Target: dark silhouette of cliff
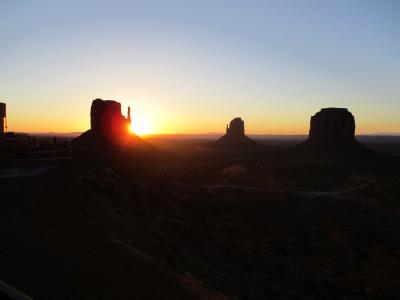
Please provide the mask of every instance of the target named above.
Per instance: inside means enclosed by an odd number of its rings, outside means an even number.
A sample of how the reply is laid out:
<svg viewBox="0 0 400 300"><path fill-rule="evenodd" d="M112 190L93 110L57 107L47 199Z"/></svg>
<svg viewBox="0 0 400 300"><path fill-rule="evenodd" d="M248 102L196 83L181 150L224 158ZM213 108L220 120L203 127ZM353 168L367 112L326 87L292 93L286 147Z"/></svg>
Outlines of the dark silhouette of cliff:
<svg viewBox="0 0 400 300"><path fill-rule="evenodd" d="M91 120L91 128L72 141L73 148L75 156L85 155L90 157L93 155L98 158L97 154L102 155L108 155L112 157L118 156L119 158L127 156L137 156L149 158L158 158L166 156L170 156L170 154L155 147L130 131L131 120L129 107L127 117L124 117L121 112L121 103L111 100L94 99L92 102L90 114Z"/></svg>
<svg viewBox="0 0 400 300"><path fill-rule="evenodd" d="M236 150L243 150L256 149L262 147L258 143L246 136L245 133L244 121L239 117L232 120L226 128L226 134L212 144L217 147L235 151Z"/></svg>
<svg viewBox="0 0 400 300"><path fill-rule="evenodd" d="M337 154L342 155L365 154L370 152L368 148L355 139L355 120L353 115L345 108L323 108L311 118L310 124L309 139L297 146L296 149L304 153L317 154Z"/></svg>
<svg viewBox="0 0 400 300"><path fill-rule="evenodd" d="M131 122L130 117L130 109L128 109L128 116L126 119L121 112L121 103L111 100L94 99L92 102L90 113L91 123L91 128L78 137L73 140L73 144L93 148L110 148L124 146L132 138L140 141L139 137L130 133L129 128Z"/></svg>
<svg viewBox="0 0 400 300"><path fill-rule="evenodd" d="M99 132L111 138L113 138L128 134L129 132L129 127L131 124L130 111L130 107L128 107L128 114L126 119L121 112L121 103L111 100L94 99L92 103L91 108L90 117L91 115L91 126L92 130Z"/></svg>

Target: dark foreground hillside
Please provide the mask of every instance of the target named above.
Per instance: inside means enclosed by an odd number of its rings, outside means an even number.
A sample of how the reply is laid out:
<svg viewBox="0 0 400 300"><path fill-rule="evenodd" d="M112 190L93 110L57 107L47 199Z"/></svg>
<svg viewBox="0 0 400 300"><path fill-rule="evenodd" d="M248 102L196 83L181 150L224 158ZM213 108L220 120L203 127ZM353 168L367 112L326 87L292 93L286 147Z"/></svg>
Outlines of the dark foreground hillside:
<svg viewBox="0 0 400 300"><path fill-rule="evenodd" d="M171 166L163 165L85 164L75 162L55 167L40 175L0 180L1 197L0 224L0 279L36 299L397 299L400 294L400 163L396 161L342 163L276 158L235 159L215 162L188 161Z"/></svg>

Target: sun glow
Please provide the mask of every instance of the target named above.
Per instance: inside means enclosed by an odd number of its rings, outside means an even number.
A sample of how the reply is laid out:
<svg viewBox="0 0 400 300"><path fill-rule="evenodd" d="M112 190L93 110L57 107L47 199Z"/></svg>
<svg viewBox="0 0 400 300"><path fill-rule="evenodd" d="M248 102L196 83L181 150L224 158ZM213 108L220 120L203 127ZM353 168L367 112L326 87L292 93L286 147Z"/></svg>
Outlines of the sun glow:
<svg viewBox="0 0 400 300"><path fill-rule="evenodd" d="M147 120L140 118L135 117L135 118L132 119L132 122L130 128L129 128L131 132L136 134L139 135L143 135L150 134L152 130L152 129L149 122Z"/></svg>

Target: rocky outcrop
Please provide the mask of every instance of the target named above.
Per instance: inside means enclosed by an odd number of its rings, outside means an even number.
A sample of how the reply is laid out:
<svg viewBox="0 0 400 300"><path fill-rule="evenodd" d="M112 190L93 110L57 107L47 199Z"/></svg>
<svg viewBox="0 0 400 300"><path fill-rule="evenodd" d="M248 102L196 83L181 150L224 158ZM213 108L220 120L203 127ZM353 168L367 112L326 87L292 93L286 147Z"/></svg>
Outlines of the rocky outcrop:
<svg viewBox="0 0 400 300"><path fill-rule="evenodd" d="M345 142L354 140L355 130L355 120L353 115L345 108L324 108L317 113L311 117L309 137L310 140L321 141L328 140L341 141Z"/></svg>
<svg viewBox="0 0 400 300"><path fill-rule="evenodd" d="M173 160L178 158L177 155L158 149L135 134L130 131L131 120L130 115L130 108L128 108L127 118L121 114L121 103L111 100L94 99L92 103L90 112L91 124L91 128L72 141L73 158L86 162L97 161L102 161L117 159L125 165L130 162L144 161Z"/></svg>
<svg viewBox="0 0 400 300"><path fill-rule="evenodd" d="M328 154L349 155L369 152L368 148L356 141L355 136L355 120L353 115L345 108L324 108L311 117L309 136L308 140L307 140L295 148L305 153L314 154Z"/></svg>
<svg viewBox="0 0 400 300"><path fill-rule="evenodd" d="M129 132L129 126L131 125L130 114L130 108L128 108L128 115L126 119L122 114L120 103L112 100L95 99L92 103L90 115L91 119L91 130L97 132L112 138L117 137L123 135L127 135Z"/></svg>
<svg viewBox="0 0 400 300"><path fill-rule="evenodd" d="M252 149L260 147L260 145L253 140L249 138L245 135L245 130L244 121L239 117L232 120L226 128L226 134L220 138L220 139L213 143L213 145L231 150L235 150Z"/></svg>
<svg viewBox="0 0 400 300"><path fill-rule="evenodd" d="M244 121L239 117L237 118L235 118L230 122L229 127L227 124L226 135L229 136L237 136L235 137L245 136Z"/></svg>
<svg viewBox="0 0 400 300"><path fill-rule="evenodd" d="M108 100L96 99L92 101L90 113L91 129L85 132L80 136L73 140L73 144L88 147L94 149L100 149L124 146L133 141L145 143L139 137L131 133L129 128L131 123L130 112L130 108L128 108L128 113L127 117L122 116L121 105L118 101Z"/></svg>

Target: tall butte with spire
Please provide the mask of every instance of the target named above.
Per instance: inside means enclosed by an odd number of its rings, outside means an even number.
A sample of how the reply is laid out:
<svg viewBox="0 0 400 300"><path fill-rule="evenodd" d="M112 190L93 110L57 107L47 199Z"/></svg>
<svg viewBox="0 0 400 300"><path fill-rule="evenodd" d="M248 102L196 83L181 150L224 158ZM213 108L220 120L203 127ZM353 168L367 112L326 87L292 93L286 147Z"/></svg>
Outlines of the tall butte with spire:
<svg viewBox="0 0 400 300"><path fill-rule="evenodd" d="M229 126L227 123L226 130L226 134L219 139L213 143L213 145L227 149L232 150L239 150L256 148L260 147L260 145L245 135L245 127L244 122L239 116L230 121Z"/></svg>
<svg viewBox="0 0 400 300"><path fill-rule="evenodd" d="M123 117L121 110L121 103L111 100L94 99L92 102L90 114L91 120L91 130L95 133L102 135L106 138L113 142L119 142L125 138L130 134L129 130L131 123L130 111L130 107L128 107L128 113L127 117Z"/></svg>
<svg viewBox="0 0 400 300"><path fill-rule="evenodd" d="M131 122L131 110L128 106L127 117L123 116L121 109L121 103L113 100L108 100L96 99L92 101L90 112L90 120L91 128L77 138L73 140L73 144L95 148L128 146L138 142L145 144L146 142L136 135L130 132Z"/></svg>

